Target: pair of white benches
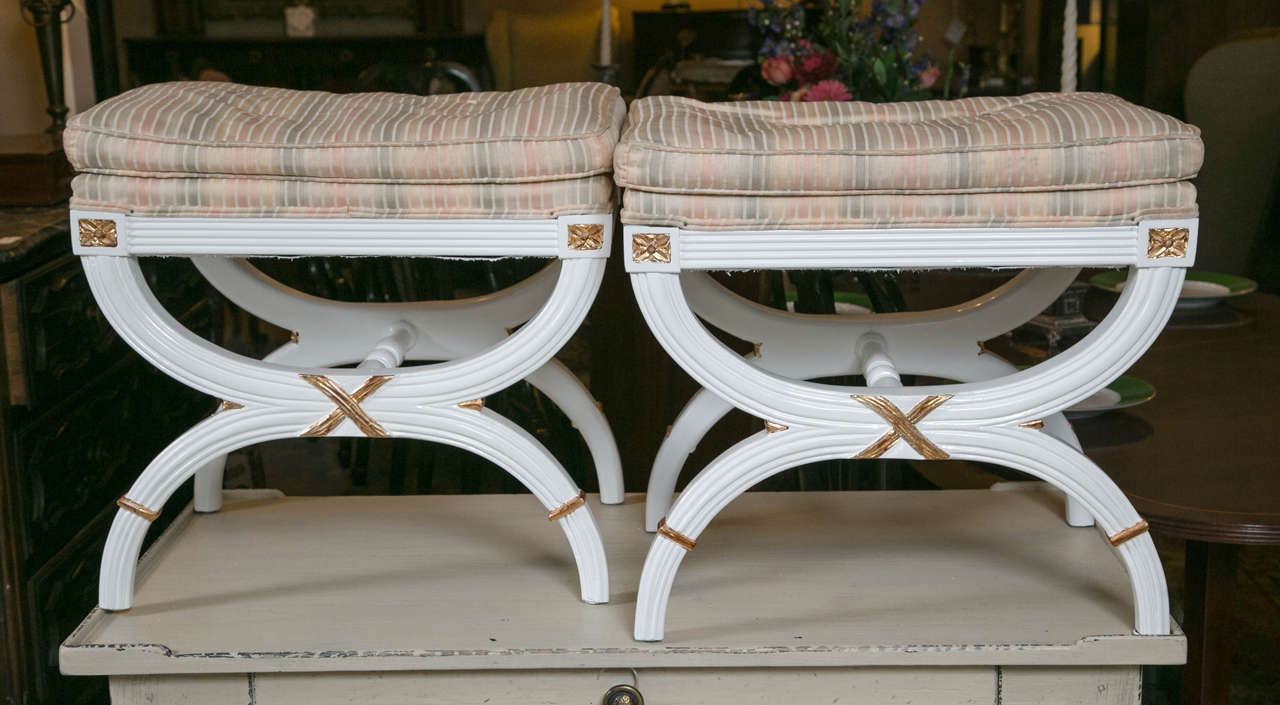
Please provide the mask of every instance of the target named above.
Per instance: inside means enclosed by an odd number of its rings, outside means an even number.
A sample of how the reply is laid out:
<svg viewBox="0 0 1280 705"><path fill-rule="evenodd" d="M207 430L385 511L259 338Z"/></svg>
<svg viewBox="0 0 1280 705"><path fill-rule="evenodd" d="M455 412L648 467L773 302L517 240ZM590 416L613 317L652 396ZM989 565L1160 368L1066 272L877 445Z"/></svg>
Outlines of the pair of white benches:
<svg viewBox="0 0 1280 705"><path fill-rule="evenodd" d="M607 602L609 590L605 551L582 492L552 455L519 426L484 407L484 397L526 378L566 411L589 445L605 505L622 501L621 463L607 423L582 384L552 357L581 324L596 294L615 235L615 180L623 189L621 253L646 320L669 354L704 387L679 416L654 463L646 521L658 533L642 573L635 638L661 640L666 602L680 562L718 511L756 482L796 465L837 458L961 458L996 463L1037 475L1067 494L1071 524L1100 526L1132 578L1138 634L1166 634L1170 629L1165 578L1144 523L1118 488L1080 452L1060 411L1108 384L1146 350L1167 319L1195 250L1194 176L1202 152L1195 128L1108 96L1056 94L888 105L759 103L708 105L677 98L644 99L625 109L616 89L599 84L569 84L510 92L427 97L374 94L343 96L207 83L181 83L137 88L73 118L66 133L67 152L78 170L71 212L74 246L105 316L126 341L161 371L222 401L219 411L177 439L147 467L120 501L103 556L99 600L104 609L129 609L139 549L150 523L179 485L194 476L197 510L218 510L225 454L268 439L325 436L413 437L470 450L504 468L529 488L570 541L586 603ZM1013 281L983 297L950 309L906 314L823 317L790 314L743 300L714 283L705 271L753 269L922 269L957 267L1026 268ZM447 302L356 304L317 299L272 281L241 258L252 256L539 257L556 263L527 281L490 296ZM291 342L260 361L222 350L185 329L161 307L138 269L143 256L188 256L215 287L246 311L296 333ZM1057 297L1082 266L1131 267L1128 285L1110 316L1078 346L1022 372L978 345L1032 318ZM732 406L762 418L763 428L703 469L672 505L676 474L699 438ZM709 332L702 321L756 344L751 356L736 355ZM843 388L804 380L862 374L867 386ZM903 387L900 374L931 375L955 384Z"/></svg>

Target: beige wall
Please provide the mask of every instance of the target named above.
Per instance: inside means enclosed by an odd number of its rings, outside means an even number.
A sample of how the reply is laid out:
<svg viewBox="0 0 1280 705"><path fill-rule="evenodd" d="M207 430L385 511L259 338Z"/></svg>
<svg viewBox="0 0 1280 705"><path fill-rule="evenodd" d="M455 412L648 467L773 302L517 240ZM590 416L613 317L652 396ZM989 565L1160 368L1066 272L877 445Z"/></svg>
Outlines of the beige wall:
<svg viewBox="0 0 1280 705"><path fill-rule="evenodd" d="M45 111L46 104L39 55L34 30L22 20L16 3L2 3L0 7L0 96L4 97L0 105L0 136L44 131L50 120Z"/></svg>

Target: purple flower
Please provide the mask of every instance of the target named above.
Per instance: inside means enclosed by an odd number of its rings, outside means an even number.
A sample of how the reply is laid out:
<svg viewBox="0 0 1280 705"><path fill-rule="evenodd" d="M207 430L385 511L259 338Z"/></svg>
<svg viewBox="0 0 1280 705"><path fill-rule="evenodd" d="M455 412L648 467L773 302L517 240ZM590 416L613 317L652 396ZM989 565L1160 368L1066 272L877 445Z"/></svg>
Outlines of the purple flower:
<svg viewBox="0 0 1280 705"><path fill-rule="evenodd" d="M909 79L914 80L922 73L934 64L927 55L919 61L909 65L908 73Z"/></svg>

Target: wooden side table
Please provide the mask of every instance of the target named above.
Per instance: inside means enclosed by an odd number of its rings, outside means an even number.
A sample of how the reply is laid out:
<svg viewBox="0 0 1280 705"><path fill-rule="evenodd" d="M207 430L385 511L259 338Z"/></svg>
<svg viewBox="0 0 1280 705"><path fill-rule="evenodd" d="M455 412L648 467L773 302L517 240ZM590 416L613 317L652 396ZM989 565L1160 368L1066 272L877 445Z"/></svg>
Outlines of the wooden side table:
<svg viewBox="0 0 1280 705"><path fill-rule="evenodd" d="M1128 412L1151 427L1151 435L1136 443L1125 443L1126 425L1083 422L1077 427L1090 455L1116 480L1156 533L1186 540L1186 603L1184 623L1188 640L1188 663L1183 676L1183 702L1216 705L1227 703L1238 546L1250 544L1280 545L1280 478L1276 460L1280 455L1280 434L1276 434L1276 398L1280 378L1280 297L1257 293L1240 305L1239 313L1222 312L1218 327L1179 326L1178 317L1130 372L1154 385L1159 395L1155 401Z"/></svg>

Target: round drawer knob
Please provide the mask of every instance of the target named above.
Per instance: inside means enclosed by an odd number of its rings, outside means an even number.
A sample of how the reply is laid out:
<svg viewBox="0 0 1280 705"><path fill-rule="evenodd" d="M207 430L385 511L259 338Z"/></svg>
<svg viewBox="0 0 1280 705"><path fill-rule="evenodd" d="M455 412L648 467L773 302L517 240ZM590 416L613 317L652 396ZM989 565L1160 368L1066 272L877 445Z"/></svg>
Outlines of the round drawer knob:
<svg viewBox="0 0 1280 705"><path fill-rule="evenodd" d="M612 687L605 693L602 701L602 705L644 705L644 699L641 693L633 686L620 684Z"/></svg>

